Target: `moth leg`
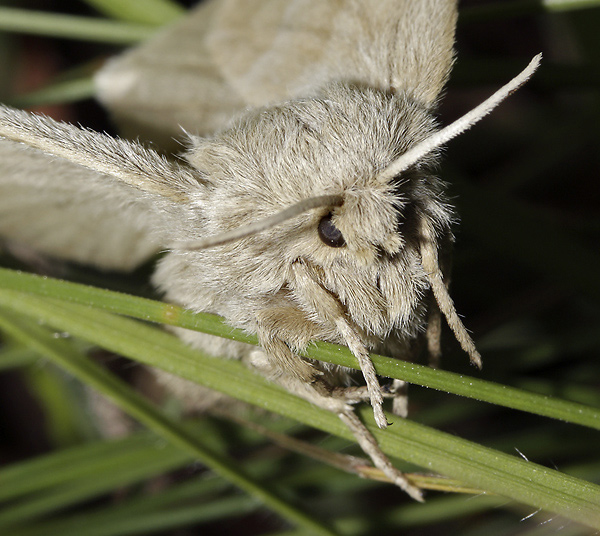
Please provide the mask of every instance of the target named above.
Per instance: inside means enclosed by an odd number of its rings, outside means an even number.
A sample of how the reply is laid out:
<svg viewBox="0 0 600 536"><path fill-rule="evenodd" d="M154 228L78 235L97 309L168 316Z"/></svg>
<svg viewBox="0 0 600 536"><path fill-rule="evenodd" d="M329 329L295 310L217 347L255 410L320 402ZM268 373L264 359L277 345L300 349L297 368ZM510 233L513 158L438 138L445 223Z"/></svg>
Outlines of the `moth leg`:
<svg viewBox="0 0 600 536"><path fill-rule="evenodd" d="M379 427L383 429L388 425L383 409L383 399L381 387L379 384L374 366L370 358L369 353L351 322L347 317L342 305L336 297L319 283L318 278L304 261L298 260L291 265L295 278L295 289L311 302L311 307L325 319L335 325L340 335L357 359L366 382L376 422Z"/></svg>
<svg viewBox="0 0 600 536"><path fill-rule="evenodd" d="M322 390L331 396L345 400L348 404L356 404L361 402L370 401L370 395L367 388L364 386L332 386L323 381L319 381L315 386L318 390Z"/></svg>
<svg viewBox="0 0 600 536"><path fill-rule="evenodd" d="M428 361L431 368L438 368L441 360L441 334L442 330L441 319L441 313L436 303L432 303L429 310L427 326L425 335L427 348Z"/></svg>
<svg viewBox="0 0 600 536"><path fill-rule="evenodd" d="M285 373L291 373L303 380L311 383L320 394L341 399L350 404L370 401L371 397L368 387L364 386L339 386L330 384L327 380L327 372L322 372L309 365L308 374L303 374L298 370L299 362L304 360L296 354L312 340L325 339L333 334L324 332L319 326L308 320L303 312L291 307L275 307L259 311L256 315L259 328L258 332L261 343L267 354L273 357L273 370L269 372L263 368L262 373L269 377ZM394 390L386 390L381 393L384 398L392 398L396 396Z"/></svg>
<svg viewBox="0 0 600 536"><path fill-rule="evenodd" d="M368 430L353 411L337 414L340 418L348 427L352 432L362 449L371 459L374 465L384 473L395 485L399 487L415 500L422 502L423 498L421 489L409 483L405 476L393 466L388 458L381 450L375 438Z"/></svg>
<svg viewBox="0 0 600 536"><path fill-rule="evenodd" d="M331 396L332 396L344 399L351 404L355 404L361 402L370 402L370 394L368 388L365 386L333 386L325 385L325 382L319 381ZM382 391L382 398L393 398L396 396L391 388Z"/></svg>
<svg viewBox="0 0 600 536"><path fill-rule="evenodd" d="M265 370L264 366L260 367L264 375L271 378L283 374L293 376L307 383L312 382L323 373L292 351L305 347L309 341L321 338L318 326L308 320L302 312L292 307L274 307L256 312L257 332L260 344L270 358L270 371Z"/></svg>
<svg viewBox="0 0 600 536"><path fill-rule="evenodd" d="M320 392L314 387L314 381L306 381L297 375L278 370L274 370L273 365L272 356L261 350L256 350L249 353L249 364L263 375L286 390L322 408L337 414L349 412L352 412L352 407L344 400L340 398L329 396ZM287 349L292 354L286 344L280 341ZM294 356L298 360L299 356Z"/></svg>
<svg viewBox="0 0 600 536"><path fill-rule="evenodd" d="M392 412L399 417L406 418L408 415L408 383L402 380L394 379L390 388L390 393L393 398L392 407Z"/></svg>
<svg viewBox="0 0 600 536"><path fill-rule="evenodd" d="M431 368L438 368L441 358L441 334L442 330L441 321L441 313L439 308L432 295L430 300L427 325L425 335L425 343L428 359L428 363ZM392 410L394 414L404 418L408 417L408 384L402 380L394 379L390 388L390 392L394 395ZM418 355L422 344L417 344L415 350ZM417 341L421 343L424 341Z"/></svg>
<svg viewBox="0 0 600 536"><path fill-rule="evenodd" d="M366 382L376 423L381 429L385 429L389 425L383 411L383 399L382 390L377 378L374 366L370 358L369 353L356 333L344 317L341 316L337 324L350 350L357 359Z"/></svg>
<svg viewBox="0 0 600 536"><path fill-rule="evenodd" d="M362 449L371 459L375 467L379 469L395 484L416 500L423 501L422 493L419 488L409 483L405 476L393 466L388 458L381 450L374 437L355 414L352 407L345 400L323 394L312 384L303 381L297 377L288 374L272 375L272 364L269 356L259 349L250 353L250 363L263 374L270 377L273 381L288 391L320 407L336 414L349 429Z"/></svg>
<svg viewBox="0 0 600 536"><path fill-rule="evenodd" d="M427 320L427 325L425 335L425 342L428 359L428 363L431 368L438 368L441 361L442 352L441 347L442 325L442 313L435 296L433 289L429 294ZM450 284L450 276L452 261L451 253L453 242L452 233L446 232L440 239L439 243L438 258L439 271L441 275L444 286L448 291Z"/></svg>
<svg viewBox="0 0 600 536"><path fill-rule="evenodd" d="M473 341L457 313L452 300L449 295L442 271L439 264L437 247L435 237L435 231L431 223L423 218L420 223L420 229L422 236L420 246L421 263L429 281L433 295L438 306L459 343L465 352L469 355L471 363L481 369L482 363L481 356L477 350Z"/></svg>

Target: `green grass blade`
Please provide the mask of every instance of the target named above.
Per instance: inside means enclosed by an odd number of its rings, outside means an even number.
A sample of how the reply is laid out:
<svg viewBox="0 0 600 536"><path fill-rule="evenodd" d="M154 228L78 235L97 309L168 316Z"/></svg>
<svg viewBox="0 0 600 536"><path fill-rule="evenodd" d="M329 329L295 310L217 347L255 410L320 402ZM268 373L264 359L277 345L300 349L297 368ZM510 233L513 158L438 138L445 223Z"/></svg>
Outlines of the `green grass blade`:
<svg viewBox="0 0 600 536"><path fill-rule="evenodd" d="M124 382L94 362L81 356L66 340L53 338L45 329L35 325L26 324L5 313L0 313L0 326L12 336L33 348L82 381L98 390L110 398L129 414L181 449L198 458L217 473L261 501L268 507L292 523L297 524L311 530L316 534L333 534L330 530L249 477L232 461L209 450L194 435L189 433L186 428L166 417L144 398L134 391ZM96 324L95 329L101 340L113 338L120 347L127 347L128 334L118 333L107 324L102 328ZM88 313L93 310L83 307ZM108 315L109 324L112 315ZM65 315L70 316L68 309ZM53 322L47 323L56 327Z"/></svg>
<svg viewBox="0 0 600 536"><path fill-rule="evenodd" d="M180 457L176 454L162 458L152 453L145 458L140 456L135 462L127 465L120 464L117 470L111 470L103 472L94 472L93 478L80 479L74 482L69 482L52 488L47 492L37 493L15 504L10 504L0 511L0 533L5 534L8 527L31 522L33 520L49 513L87 500L102 495L120 487L132 484L163 473L181 465Z"/></svg>
<svg viewBox="0 0 600 536"><path fill-rule="evenodd" d="M34 363L39 359L39 355L26 348L22 348L10 348L0 351L0 372L14 368L26 366Z"/></svg>
<svg viewBox="0 0 600 536"><path fill-rule="evenodd" d="M455 496L439 497L422 505L409 504L403 505L388 513L388 517L387 521L402 527L408 527L421 526L437 522L447 522L469 514L480 513L492 508L497 508L505 504L505 498L494 496L485 496L471 497L466 501L464 496L454 495Z"/></svg>
<svg viewBox="0 0 600 536"><path fill-rule="evenodd" d="M46 536L50 534L59 534L63 536L119 536L140 534L145 535L198 523L206 523L225 518L230 519L256 509L256 504L247 496L236 496L224 498L204 504L197 504L185 506L178 506L163 510L153 511L141 515L123 516L120 511L112 509L106 509L93 514L75 516L62 520L44 523L23 529L15 529L11 532L11 536Z"/></svg>
<svg viewBox="0 0 600 536"><path fill-rule="evenodd" d="M138 534L144 535L185 526L194 523L205 523L224 518L232 518L256 509L256 501L246 495L224 496L207 502L203 495L208 491L215 492L214 481L210 486L206 486L207 478L176 486L152 497L144 496L126 501L118 505L73 515L60 519L42 522L23 528L12 529L11 536L45 536L49 534L59 534L63 536L118 536ZM187 504L177 504L185 500Z"/></svg>
<svg viewBox="0 0 600 536"><path fill-rule="evenodd" d="M88 4L107 16L131 22L159 26L175 20L185 13L185 9L180 5L170 0L83 0Z"/></svg>
<svg viewBox="0 0 600 536"><path fill-rule="evenodd" d="M257 345L257 338L229 326L218 316L206 314L195 314L173 305L88 286L18 272L0 268L0 288L11 289L49 297L55 297L82 304L88 304L114 312L154 322L174 325ZM381 356L372 355L378 374L450 393L566 421L600 430L600 409L481 380L474 378ZM356 359L346 348L326 343L318 343L307 350L306 355L312 358L357 369Z"/></svg>
<svg viewBox="0 0 600 536"><path fill-rule="evenodd" d="M111 489L115 485L131 484L188 463L193 459L180 450L167 444L158 444L155 434L139 433L124 439L94 443L64 450L21 463L0 471L0 492L4 491L2 501L24 495L23 502L15 508L12 502L5 511L0 510L0 521L4 527L21 520L28 522L22 527L11 527L10 534L14 536L55 534L85 536L102 536L132 534L149 534L153 531L171 529L191 523L207 522L226 516L240 515L259 506L253 498L240 495L214 499L215 494L221 494L227 485L223 480L209 475L191 480L151 495L145 493L122 500L118 503L80 513L68 514L46 521L34 521L43 513L76 504ZM25 492L38 492L29 498ZM106 480L104 475L112 475Z"/></svg>
<svg viewBox="0 0 600 536"><path fill-rule="evenodd" d="M600 486L575 478L510 455L469 442L462 443L457 438L448 435L440 436L440 432L430 433L431 429L421 429L420 425L416 425L419 430L419 443L408 447L415 452L412 462L422 466L431 466L431 456L440 448L446 449L446 455L436 463L436 471L452 476L450 472L455 465L465 468L459 479L481 489L490 490L499 495L510 497L536 508L561 514L570 519L596 528L600 527ZM389 434L382 434L373 426L371 430L385 450L408 434L416 434L415 423L397 418ZM484 467L481 463L488 464L494 459L492 471L490 466Z"/></svg>
<svg viewBox="0 0 600 536"><path fill-rule="evenodd" d="M112 472L119 472L133 465L142 465L153 464L160 460L164 463L162 470L168 470L193 460L192 457L171 445L157 442L156 434L146 432L135 434L123 439L107 441L98 441L64 449L0 469L0 501L13 501L32 493L48 490L78 481L93 480L96 476ZM151 469L143 478L152 476Z"/></svg>
<svg viewBox="0 0 600 536"><path fill-rule="evenodd" d="M156 32L156 27L147 25L94 18L4 7L0 7L0 31L31 34L51 37L125 45L137 43L148 38Z"/></svg>
<svg viewBox="0 0 600 536"><path fill-rule="evenodd" d="M89 536L135 534L149 534L153 531L178 527L191 523L208 522L226 516L241 515L260 506L254 498L237 494L232 498L221 495L230 486L225 481L208 474L151 494L145 492L122 499L118 503L80 513L67 513L46 521L35 521L44 513L71 506L108 491L115 485L131 484L190 463L193 459L179 449L160 440L153 434L142 432L123 439L99 442L66 449L14 465L0 471L0 501L11 501L0 513L0 526L6 528L10 523L25 522L24 526L11 527L10 535L56 534ZM195 433L205 433L201 422L189 422ZM260 460L251 464L253 472L264 473ZM114 479L109 475L121 475L121 480Z"/></svg>
<svg viewBox="0 0 600 536"><path fill-rule="evenodd" d="M157 301L99 288L12 270L0 267L0 288L15 290L37 295L57 298L75 303L84 304L148 321L188 328L252 344L258 344L257 338L225 324L221 317L209 314L195 314L180 307Z"/></svg>
<svg viewBox="0 0 600 536"><path fill-rule="evenodd" d="M146 325L87 307L2 290L0 300L4 307L41 319L53 328L65 331L152 366L157 366L242 400L300 421L333 434L352 439L351 434L336 416L290 394L254 374L238 362L211 358L189 348L172 335ZM362 415L366 424L377 438L383 450L391 455L459 480L469 485L508 497L536 508L547 510L595 528L600 528L600 487L523 460L409 421L388 416L395 424L385 432L376 428L369 408L364 408Z"/></svg>
<svg viewBox="0 0 600 536"><path fill-rule="evenodd" d="M595 8L600 7L600 0L510 0L477 5L470 6L460 10L460 23L466 22L471 23L487 21L492 21L504 18L509 18L544 12L559 12Z"/></svg>
<svg viewBox="0 0 600 536"><path fill-rule="evenodd" d="M520 389L446 371L435 370L424 366L372 354L371 358L379 375L402 379L407 382L466 397L569 422L600 430L600 409L584 405L530 392ZM350 355L341 356L349 351L345 349L341 350L336 346L321 342L317 344L318 352L309 352L310 356L332 363L357 368L356 364L349 364Z"/></svg>
<svg viewBox="0 0 600 536"><path fill-rule="evenodd" d="M63 104L95 97L95 88L91 75L79 78L59 81L46 86L38 90L12 98L8 103L12 106L22 108L40 105L57 104Z"/></svg>

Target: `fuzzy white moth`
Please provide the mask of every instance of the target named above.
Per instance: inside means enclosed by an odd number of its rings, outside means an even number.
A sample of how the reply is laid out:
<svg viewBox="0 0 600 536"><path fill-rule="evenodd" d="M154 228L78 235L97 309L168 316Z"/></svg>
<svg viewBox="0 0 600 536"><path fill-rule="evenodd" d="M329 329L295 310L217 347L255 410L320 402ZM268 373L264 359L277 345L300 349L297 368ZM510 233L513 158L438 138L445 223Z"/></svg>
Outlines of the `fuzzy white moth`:
<svg viewBox="0 0 600 536"><path fill-rule="evenodd" d="M379 427L388 425L382 409L383 396L368 351L411 359L419 339L427 336L434 347L440 311L475 364L481 361L449 298L438 258L451 241L452 210L444 196L442 182L433 174L439 146L477 121L530 76L540 58L477 109L441 131L432 116L452 65L457 6L454 0L211 0L149 42L110 62L97 76L98 97L128 129L162 141L186 129L189 147L181 161L171 161L144 146L4 107L0 113L0 235L58 257L112 269L131 269L159 250L169 249L157 267L153 281L168 300L194 310L221 314L231 324L258 335L261 349L179 329L182 339L216 356L241 359L290 391L338 414L379 469L417 500L422 493L395 470L352 409L352 403L369 398ZM347 345L359 360L367 388L346 388L350 371L302 359L299 354L311 341L322 340ZM194 406L202 406L202 392L182 380L164 377L165 382ZM396 413L403 413L402 403L395 403Z"/></svg>

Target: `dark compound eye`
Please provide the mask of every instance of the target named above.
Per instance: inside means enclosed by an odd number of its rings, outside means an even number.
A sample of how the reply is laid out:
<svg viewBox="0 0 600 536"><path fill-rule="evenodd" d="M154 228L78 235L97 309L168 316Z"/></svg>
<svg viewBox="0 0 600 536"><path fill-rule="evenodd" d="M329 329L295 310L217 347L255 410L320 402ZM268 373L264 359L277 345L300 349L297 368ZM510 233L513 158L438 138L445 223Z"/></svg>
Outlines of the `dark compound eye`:
<svg viewBox="0 0 600 536"><path fill-rule="evenodd" d="M327 216L323 217L319 223L318 230L320 239L328 246L336 248L345 246L346 243L341 232L331 221L332 215L330 212Z"/></svg>

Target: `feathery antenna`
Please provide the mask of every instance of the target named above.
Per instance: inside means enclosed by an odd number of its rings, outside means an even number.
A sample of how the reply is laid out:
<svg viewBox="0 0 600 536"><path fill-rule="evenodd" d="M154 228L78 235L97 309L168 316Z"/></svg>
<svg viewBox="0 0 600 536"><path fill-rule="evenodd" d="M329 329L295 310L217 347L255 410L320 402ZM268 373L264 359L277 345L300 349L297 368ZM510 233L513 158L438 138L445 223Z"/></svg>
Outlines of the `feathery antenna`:
<svg viewBox="0 0 600 536"><path fill-rule="evenodd" d="M341 206L344 198L340 195L324 195L305 199L285 209L274 215L255 222L249 225L226 232L195 241L179 242L171 246L171 249L178 250L186 250L191 251L204 249L235 241L261 232L274 227L287 220L297 216L311 209L322 207L330 207Z"/></svg>
<svg viewBox="0 0 600 536"><path fill-rule="evenodd" d="M455 137L467 130L488 114L504 100L525 83L539 67L542 56L541 53L536 55L522 72L480 104L454 122L438 131L402 155L381 172L377 179L383 182L389 181L413 165L426 155Z"/></svg>

